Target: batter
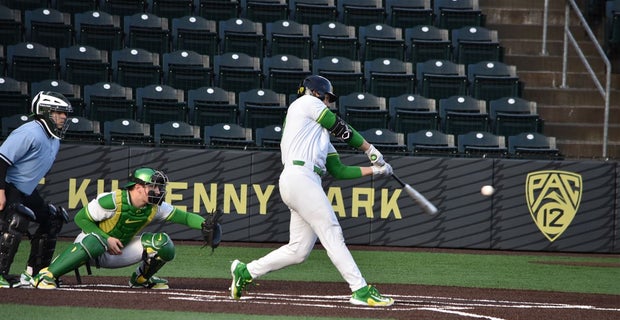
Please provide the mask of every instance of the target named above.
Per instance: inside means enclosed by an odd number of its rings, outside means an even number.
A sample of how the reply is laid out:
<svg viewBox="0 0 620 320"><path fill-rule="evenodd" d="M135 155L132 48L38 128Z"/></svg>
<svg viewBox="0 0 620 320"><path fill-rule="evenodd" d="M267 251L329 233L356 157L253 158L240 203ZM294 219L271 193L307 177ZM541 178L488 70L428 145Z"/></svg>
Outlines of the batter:
<svg viewBox="0 0 620 320"><path fill-rule="evenodd" d="M391 166L385 162L381 153L355 130L328 108L329 104L335 102L337 98L333 93L331 82L324 77L313 75L304 79L298 91L298 98L289 107L286 118L281 143L281 156L284 167L279 180L279 187L281 198L290 210L290 238L288 243L259 259L246 264L236 260L231 265L232 282L230 292L232 299L239 299L247 284L268 273L292 265L301 263L307 259L318 237L325 249L330 259L353 292L349 302L356 305L373 306L389 306L393 304L393 299L381 295L375 287L367 284L345 243L341 226L321 184L321 176L327 172L337 179L352 179L372 175L390 176L393 172ZM365 152L372 163L370 167L347 166L342 163L336 150L330 142L330 134Z"/></svg>

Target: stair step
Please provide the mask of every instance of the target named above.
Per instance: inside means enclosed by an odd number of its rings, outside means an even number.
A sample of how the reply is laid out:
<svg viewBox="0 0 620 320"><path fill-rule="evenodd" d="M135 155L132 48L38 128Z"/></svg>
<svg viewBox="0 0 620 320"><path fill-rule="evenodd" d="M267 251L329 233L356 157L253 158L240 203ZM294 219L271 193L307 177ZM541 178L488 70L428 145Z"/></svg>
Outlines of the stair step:
<svg viewBox="0 0 620 320"><path fill-rule="evenodd" d="M574 125L579 123L592 124L598 124L602 127L604 119L604 106L574 106L552 105L548 105L537 103L538 114L545 120L552 119L544 122L549 123L558 123ZM610 106L609 117L610 125L620 126L620 106ZM620 135L615 139L620 141Z"/></svg>
<svg viewBox="0 0 620 320"><path fill-rule="evenodd" d="M543 31L542 24L538 25L512 24L510 23L487 23L486 28L497 31L500 42L509 39L530 39L542 41L542 37ZM549 25L547 31L547 41L552 40L563 41L564 33L564 29L563 25L557 26ZM573 31L573 37L579 42L590 38L588 36L585 32L579 32Z"/></svg>
<svg viewBox="0 0 620 320"><path fill-rule="evenodd" d="M505 55L532 55L541 56L542 48L542 39L503 39L499 41L504 50ZM548 40L546 46L546 55L555 56L561 56L563 53L563 41L559 40ZM600 56L598 51L593 43L584 41L579 43L581 49L585 56ZM570 57L578 56L576 50L572 49L567 51Z"/></svg>
<svg viewBox="0 0 620 320"><path fill-rule="evenodd" d="M524 83L526 90L530 87L539 87L560 88L562 84L562 72L540 71L522 70L518 69L517 72L520 80ZM596 87L594 82L589 73L579 72L568 72L566 76L566 83L569 88L588 88L593 89ZM610 88L620 88L620 74L611 74L611 79ZM605 87L606 83L605 74L598 72L597 77L602 86Z"/></svg>
<svg viewBox="0 0 620 320"><path fill-rule="evenodd" d="M556 140L557 147L566 159L594 159L601 160L603 153L603 146L602 142L579 141L571 140ZM607 158L604 160L611 159L620 159L620 144L608 143L607 148Z"/></svg>
<svg viewBox="0 0 620 320"><path fill-rule="evenodd" d="M544 19L544 10L533 10L530 8L512 8L508 9L502 8L485 8L482 12L486 15L486 24L510 24L533 25L542 26ZM555 9L551 8L548 12L547 21L548 25L563 26L565 21L565 16L564 9ZM570 25L578 25L579 21L578 19L570 19Z"/></svg>
<svg viewBox="0 0 620 320"><path fill-rule="evenodd" d="M592 89L570 88L565 89L561 88L533 87L526 86L526 87L523 93L523 98L528 100L535 101L539 104L572 106L589 105L604 105L604 100L598 90ZM620 92L616 90L611 91L610 104L614 104L617 105L620 100Z"/></svg>
<svg viewBox="0 0 620 320"><path fill-rule="evenodd" d="M517 71L523 70L534 71L544 70L561 72L563 67L563 60L561 56L545 56L523 55L506 55L504 58L504 63L517 66ZM575 56L569 56L567 62L567 72L587 72L586 68L579 57ZM603 71L605 70L605 65L601 58L593 56L594 57L588 57L588 61L592 69Z"/></svg>
<svg viewBox="0 0 620 320"><path fill-rule="evenodd" d="M479 7L483 12L491 8L518 9L526 8L535 9L544 9L544 1L540 0L521 0L517 1L513 0L479 0ZM548 5L549 9L564 10L565 2L561 1L549 1Z"/></svg>

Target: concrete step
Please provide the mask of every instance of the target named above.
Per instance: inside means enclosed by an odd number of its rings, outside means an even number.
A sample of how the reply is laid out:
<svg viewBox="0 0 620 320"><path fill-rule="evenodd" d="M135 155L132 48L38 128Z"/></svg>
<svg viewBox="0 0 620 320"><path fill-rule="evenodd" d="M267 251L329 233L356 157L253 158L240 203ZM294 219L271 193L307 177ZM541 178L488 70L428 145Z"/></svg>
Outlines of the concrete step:
<svg viewBox="0 0 620 320"><path fill-rule="evenodd" d="M557 147L566 159L594 159L601 160L603 153L603 145L601 141L587 141L565 140L556 138L556 143ZM620 144L608 142L607 149L607 155L606 159L616 160L620 159Z"/></svg>
<svg viewBox="0 0 620 320"><path fill-rule="evenodd" d="M542 25L529 25L519 24L503 23L493 24L487 23L485 27L489 29L497 31L499 40L502 41L510 39L518 39L522 40L526 39L530 39L542 41L543 30ZM547 30L547 40L552 40L563 41L564 35L564 29L563 25L555 26L550 25ZM589 40L587 33L581 30L571 30L574 38L579 42L583 40Z"/></svg>
<svg viewBox="0 0 620 320"><path fill-rule="evenodd" d="M517 66L517 71L523 70L526 71L535 71L544 70L561 72L563 67L562 56L546 56L524 55L506 55L504 58L504 63ZM587 72L586 68L578 56L572 55L568 57L567 66L568 72ZM605 65L600 57L592 56L593 57L588 57L589 63L592 69L596 72L604 72L605 68Z"/></svg>
<svg viewBox="0 0 620 320"><path fill-rule="evenodd" d="M523 93L523 98L528 100L535 101L539 104L572 106L597 105L604 105L604 100L598 90L592 89L570 88L563 89L561 88L535 87L530 87L526 85L525 89ZM610 103L612 105L618 105L620 102L620 91L615 90L611 92Z"/></svg>
<svg viewBox="0 0 620 320"><path fill-rule="evenodd" d="M544 19L544 12L542 9L538 10L533 10L532 8L523 7L519 8L486 8L482 10L486 17L486 24L511 24L534 25L542 26ZM551 8L548 12L547 21L548 25L563 26L565 22L565 14L564 9L555 9ZM569 20L570 25L579 25L581 21L578 18Z"/></svg>
<svg viewBox="0 0 620 320"><path fill-rule="evenodd" d="M500 43L504 50L505 55L531 55L540 56L542 52L542 43L541 39L500 39ZM563 47L563 40L548 40L546 47L546 55L557 56L562 56L564 48ZM591 56L600 57L600 55L594 44L590 41L578 42L582 51L585 56ZM576 50L572 49L568 51L569 56L578 56Z"/></svg>
<svg viewBox="0 0 620 320"><path fill-rule="evenodd" d="M529 8L533 10L535 9L544 10L544 0L483 0L479 0L479 6L482 11L484 11L490 8L515 9ZM565 5L565 1L551 0L548 3L549 9L564 10Z"/></svg>
<svg viewBox="0 0 620 320"><path fill-rule="evenodd" d="M545 123L544 134L548 136L553 136L560 140L581 141L594 141L600 143L603 141L604 129L602 125L579 123L566 124L564 123L550 122L552 123ZM616 138L620 132L620 126L616 125L610 125L608 133L608 141L613 141L616 143L620 143L617 139L614 140L614 132Z"/></svg>
<svg viewBox="0 0 620 320"><path fill-rule="evenodd" d="M574 124L579 123L597 125L603 126L604 118L604 106L573 106L551 105L537 103L538 114L549 123ZM610 105L609 118L610 125L620 126L620 106L612 106ZM620 134L614 139L620 141Z"/></svg>
<svg viewBox="0 0 620 320"><path fill-rule="evenodd" d="M562 84L562 72L539 71L523 70L518 70L517 74L522 82L523 82L527 91L527 87L541 87L560 88ZM568 72L566 78L567 86L571 88L594 89L595 85L593 80L588 73L584 73ZM620 74L611 74L611 79L610 88L620 88ZM597 77L603 87L605 86L605 74L599 73Z"/></svg>

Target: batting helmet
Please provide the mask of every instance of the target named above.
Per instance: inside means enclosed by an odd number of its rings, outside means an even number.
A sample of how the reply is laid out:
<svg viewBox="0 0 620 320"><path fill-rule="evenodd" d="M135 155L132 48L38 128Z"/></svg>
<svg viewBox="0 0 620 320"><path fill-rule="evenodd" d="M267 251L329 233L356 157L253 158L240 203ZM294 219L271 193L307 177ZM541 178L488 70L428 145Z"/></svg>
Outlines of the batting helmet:
<svg viewBox="0 0 620 320"><path fill-rule="evenodd" d="M40 91L32 100L31 107L31 111L37 119L41 120L47 132L51 135L58 139L62 139L69 125L69 121L65 121L63 128L58 128L58 127L55 121L51 116L51 111L59 112L63 112L68 114L74 112L70 102L63 94L50 91Z"/></svg>
<svg viewBox="0 0 620 320"><path fill-rule="evenodd" d="M316 75L312 75L305 78L300 85L298 92L298 97L303 96L301 95L312 93L310 92L315 92L319 94L318 99L324 100L326 94L329 98L329 102L333 103L337 100L337 96L333 92L333 88L331 82L327 78L320 76Z"/></svg>
<svg viewBox="0 0 620 320"><path fill-rule="evenodd" d="M162 202L166 192L166 185L168 181L168 178L163 172L146 167L137 169L132 172L129 177L129 182L125 185L125 189L137 184L158 186L160 192L156 194L154 190L149 191L148 196L148 202L151 204L155 204L159 205Z"/></svg>

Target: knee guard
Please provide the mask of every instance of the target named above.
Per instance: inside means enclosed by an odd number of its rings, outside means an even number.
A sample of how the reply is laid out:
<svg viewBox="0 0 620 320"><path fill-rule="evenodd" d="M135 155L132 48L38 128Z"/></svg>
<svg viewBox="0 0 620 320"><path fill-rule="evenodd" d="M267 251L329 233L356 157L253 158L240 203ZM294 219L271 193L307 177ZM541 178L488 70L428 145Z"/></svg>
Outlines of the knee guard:
<svg viewBox="0 0 620 320"><path fill-rule="evenodd" d="M169 236L165 233L144 233L141 237L141 242L144 249L142 257L143 261L142 265L139 269L140 273L144 278L148 279L161 269L165 263L174 259L175 255L175 248L173 243Z"/></svg>
<svg viewBox="0 0 620 320"><path fill-rule="evenodd" d="M28 208L21 204L11 204L6 209L2 215L0 215L0 274L4 275L8 274L9 270L19 246L23 234L28 234L28 230L29 222L35 220L35 214Z"/></svg>
<svg viewBox="0 0 620 320"><path fill-rule="evenodd" d="M95 259L107 251L107 242L97 234L91 233L82 238L80 242L74 243L57 257L52 262L48 269L53 275L57 278L78 267L85 263L91 259Z"/></svg>
<svg viewBox="0 0 620 320"><path fill-rule="evenodd" d="M49 222L49 226L46 228L41 228L31 237L31 249L28 264L32 269L33 274L37 274L39 270L49 265L53 257L58 235L62 229L64 223L68 222L68 214L63 207L56 207L50 203L48 206L48 213L50 217ZM47 232L42 232L39 230L47 230Z"/></svg>

